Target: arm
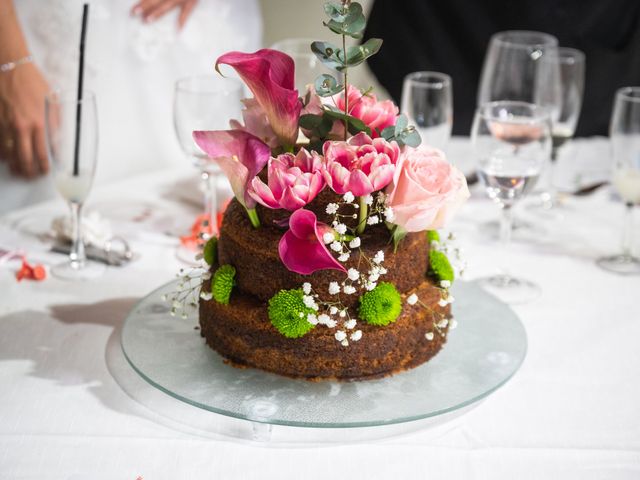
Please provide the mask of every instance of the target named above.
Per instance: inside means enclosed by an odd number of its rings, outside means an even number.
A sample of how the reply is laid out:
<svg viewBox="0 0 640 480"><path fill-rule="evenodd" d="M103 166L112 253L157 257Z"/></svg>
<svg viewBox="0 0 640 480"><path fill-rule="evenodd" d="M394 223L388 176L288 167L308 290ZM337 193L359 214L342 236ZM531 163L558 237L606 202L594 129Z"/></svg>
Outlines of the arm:
<svg viewBox="0 0 640 480"><path fill-rule="evenodd" d="M140 15L144 21L150 22L158 19L174 8L178 8L180 11L178 22L179 28L182 28L196 5L198 0L138 0L131 10L133 15Z"/></svg>
<svg viewBox="0 0 640 480"><path fill-rule="evenodd" d="M0 158L9 162L12 173L32 178L49 170L45 147L44 130L44 98L49 89L47 82L35 64L30 62L18 65L10 71L0 71ZM14 8L13 0L0 0L0 65L26 58L30 53Z"/></svg>

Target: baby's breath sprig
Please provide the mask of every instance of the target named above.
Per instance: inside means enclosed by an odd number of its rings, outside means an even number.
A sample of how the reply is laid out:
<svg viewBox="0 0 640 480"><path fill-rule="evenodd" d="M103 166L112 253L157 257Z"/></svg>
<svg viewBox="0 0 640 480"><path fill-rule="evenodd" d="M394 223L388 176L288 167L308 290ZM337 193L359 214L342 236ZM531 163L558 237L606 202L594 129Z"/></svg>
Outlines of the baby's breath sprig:
<svg viewBox="0 0 640 480"><path fill-rule="evenodd" d="M209 292L202 291L202 286L205 281L211 279L211 273L207 264L201 266L194 267L187 269L181 268L179 272L176 276L179 280L175 290L162 296L162 300L168 302L171 306L170 312L171 316L179 316L184 319L187 318L189 309L194 309L198 307L198 298L210 299L212 294Z"/></svg>

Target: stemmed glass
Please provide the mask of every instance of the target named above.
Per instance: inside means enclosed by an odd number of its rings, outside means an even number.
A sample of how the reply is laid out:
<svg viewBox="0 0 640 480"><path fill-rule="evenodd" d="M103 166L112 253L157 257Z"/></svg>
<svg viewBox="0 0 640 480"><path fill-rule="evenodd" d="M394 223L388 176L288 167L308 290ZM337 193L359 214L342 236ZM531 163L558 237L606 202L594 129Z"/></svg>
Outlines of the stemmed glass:
<svg viewBox="0 0 640 480"><path fill-rule="evenodd" d="M205 217L210 223L210 228L215 234L216 226L215 220L218 208L216 183L220 170L216 163L209 158L196 144L192 135L194 130L225 130L229 128L228 120L234 118L240 118L243 89L242 85L238 80L206 75L185 78L177 81L175 85L173 112L174 126L181 148L200 172L205 191L204 204Z"/></svg>
<svg viewBox="0 0 640 480"><path fill-rule="evenodd" d="M500 238L504 250L510 245L512 226L512 207L524 196L530 192L550 155L551 149L551 127L548 109L530 103L513 101L488 102L479 107L474 118L471 135L478 175L485 188L487 194L502 210ZM522 303L533 299L539 295L541 289L533 282L504 273L481 279L481 284L488 290L507 303Z"/></svg>
<svg viewBox="0 0 640 480"><path fill-rule="evenodd" d="M415 125L422 138L423 142L444 151L450 138L453 120L453 111L452 84L451 79L447 74L436 72L423 71L410 73L404 78L401 103L401 112L406 114L410 122Z"/></svg>
<svg viewBox="0 0 640 480"><path fill-rule="evenodd" d="M311 43L315 40L304 38L287 38L274 43L271 48L287 54L294 60L295 68L295 84L300 96L304 96L308 84L313 84L318 76L324 73L332 73L317 57L311 50Z"/></svg>
<svg viewBox="0 0 640 480"><path fill-rule="evenodd" d="M82 231L82 207L91 189L97 162L98 128L97 111L95 95L87 90L83 92L82 98L78 100L76 91L55 91L45 97L45 123L47 151L52 167L55 186L68 203L71 211L73 231L71 249L68 262L52 267L53 276L69 280L81 280L95 278L105 271L105 265L86 260Z"/></svg>
<svg viewBox="0 0 640 480"><path fill-rule="evenodd" d="M640 274L640 259L632 255L633 235L633 206L640 203L640 87L624 87L617 91L610 124L610 138L614 163L613 180L614 187L626 205L626 210L623 228L622 253L598 259L597 264L603 269L620 274L635 275Z"/></svg>
<svg viewBox="0 0 640 480"><path fill-rule="evenodd" d="M585 68L585 54L579 50L565 47L559 47L557 53L546 56L543 62L557 62L559 70L560 86L560 91L558 115L554 120L552 126L552 140L551 167L548 179L548 191L541 193L542 207L547 210L551 209L558 204L554 181L554 172L556 168L558 153L561 147L573 137L580 114L584 90ZM548 67L552 70L556 66L552 64Z"/></svg>

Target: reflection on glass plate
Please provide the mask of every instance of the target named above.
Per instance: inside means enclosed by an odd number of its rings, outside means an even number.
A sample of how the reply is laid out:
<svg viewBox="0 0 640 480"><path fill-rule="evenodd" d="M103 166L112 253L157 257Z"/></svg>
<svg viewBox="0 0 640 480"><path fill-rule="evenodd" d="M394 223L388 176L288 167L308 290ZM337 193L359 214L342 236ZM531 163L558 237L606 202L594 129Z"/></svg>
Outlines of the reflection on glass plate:
<svg viewBox="0 0 640 480"><path fill-rule="evenodd" d="M451 334L443 350L431 361L415 369L382 379L348 383L328 381L316 383L290 379L253 369L239 369L225 364L221 357L205 345L197 329L197 312L193 312L186 320L169 316L169 308L161 299L162 295L176 288L173 282L151 293L135 306L126 320L122 333L122 345L126 358L137 372L152 385L172 396L196 407L232 417L270 424L309 427L362 427L393 424L442 415L470 405L484 398L507 381L518 369L526 355L527 342L524 327L511 309L472 283L457 282L453 292L456 298L454 313L459 325Z"/></svg>

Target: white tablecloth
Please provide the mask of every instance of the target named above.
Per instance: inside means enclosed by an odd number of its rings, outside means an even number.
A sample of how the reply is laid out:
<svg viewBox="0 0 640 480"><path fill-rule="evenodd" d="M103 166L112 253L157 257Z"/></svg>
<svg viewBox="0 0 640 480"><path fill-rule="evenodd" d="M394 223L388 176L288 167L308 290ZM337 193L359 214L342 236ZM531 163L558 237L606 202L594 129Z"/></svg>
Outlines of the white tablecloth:
<svg viewBox="0 0 640 480"><path fill-rule="evenodd" d="M427 428L379 441L367 433L360 442L347 444L340 430L320 447L296 441L297 430L275 427L288 443L245 441L218 433L227 420L212 413L201 429L180 421L182 404L167 397L168 409L175 402L175 415L160 414L129 396L136 381L143 383L122 359L117 342L122 320L135 301L174 276L180 264L175 255L175 233L187 227L197 209L182 198L194 195L183 187L194 174L188 170L159 172L95 190L89 205L111 219L114 230L128 237L141 259L123 268L110 268L102 278L82 283L69 283L50 278L43 282L15 282L15 264L0 266L0 478L73 479L290 478L314 478L619 479L640 479L640 346L640 277L623 277L600 271L593 262L598 256L618 251L623 208L605 188L590 196L568 199L563 220L545 224L546 233L516 242L506 253L478 226L496 217L498 209L477 192L452 225L469 263L468 278L486 275L502 264L543 286L543 294L536 302L516 307L529 336L529 352L521 369L509 383L448 427ZM23 247L31 260L51 262L61 259L46 252L46 244L35 235L46 229L52 217L66 210L61 200L13 213L0 220L0 249ZM602 139L576 142L568 166L581 173L581 182L607 170L607 146ZM469 166L464 143L453 144L451 158L462 166Z"/></svg>

